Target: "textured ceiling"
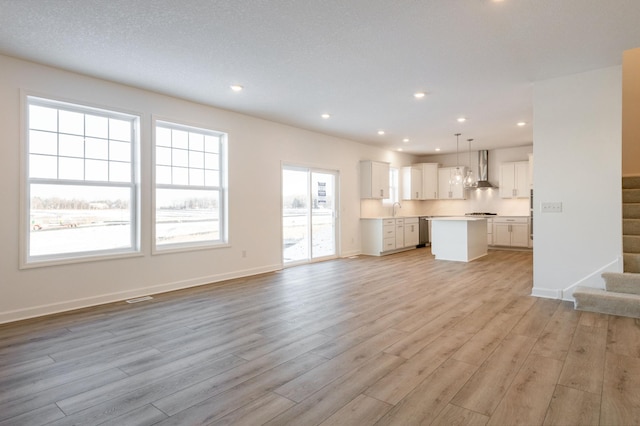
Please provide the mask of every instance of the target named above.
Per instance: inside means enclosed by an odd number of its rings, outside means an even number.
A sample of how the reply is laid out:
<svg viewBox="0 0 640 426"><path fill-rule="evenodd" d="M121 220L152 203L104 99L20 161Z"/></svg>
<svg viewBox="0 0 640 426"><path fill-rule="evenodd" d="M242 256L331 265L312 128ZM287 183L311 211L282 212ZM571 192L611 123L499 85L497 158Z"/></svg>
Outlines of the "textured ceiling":
<svg viewBox="0 0 640 426"><path fill-rule="evenodd" d="M461 141L474 137L473 147L487 149L528 144L533 140L532 86L538 80L621 64L623 50L640 47L640 0L316 0L0 0L0 53L34 61L287 124L388 148L419 154L433 153L438 146L446 153L456 149L454 133L462 132ZM236 94L228 88L233 83L244 85L245 90ZM419 101L412 96L415 91L425 91L427 96ZM319 117L325 111L333 116L326 121ZM455 120L461 115L469 118L464 124ZM527 121L528 126L516 127L517 121ZM380 128L387 132L382 137L376 133Z"/></svg>

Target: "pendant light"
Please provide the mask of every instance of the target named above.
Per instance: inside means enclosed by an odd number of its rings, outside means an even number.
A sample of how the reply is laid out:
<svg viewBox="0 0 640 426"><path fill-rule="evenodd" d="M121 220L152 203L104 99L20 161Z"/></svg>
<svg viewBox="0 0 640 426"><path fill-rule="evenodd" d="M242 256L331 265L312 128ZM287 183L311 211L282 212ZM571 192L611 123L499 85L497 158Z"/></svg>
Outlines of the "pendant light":
<svg viewBox="0 0 640 426"><path fill-rule="evenodd" d="M474 176L472 169L471 171L470 153L470 149L471 143L474 139L467 139L468 143L468 159L469 169L468 169L463 183L465 189L471 189L477 187L477 183Z"/></svg>
<svg viewBox="0 0 640 426"><path fill-rule="evenodd" d="M451 180L449 184L459 185L463 183L464 177L460 169L459 162L459 137L462 133L457 133L455 134L456 138L456 169L454 175Z"/></svg>

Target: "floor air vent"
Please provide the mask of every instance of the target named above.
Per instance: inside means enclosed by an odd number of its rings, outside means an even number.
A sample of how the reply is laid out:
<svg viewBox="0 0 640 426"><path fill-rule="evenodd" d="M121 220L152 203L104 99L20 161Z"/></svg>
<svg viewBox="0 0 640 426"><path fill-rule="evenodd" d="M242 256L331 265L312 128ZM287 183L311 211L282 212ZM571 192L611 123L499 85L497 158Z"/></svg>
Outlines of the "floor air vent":
<svg viewBox="0 0 640 426"><path fill-rule="evenodd" d="M153 297L149 296L143 296L145 297L140 297L127 300L125 301L130 304L137 303L153 299Z"/></svg>

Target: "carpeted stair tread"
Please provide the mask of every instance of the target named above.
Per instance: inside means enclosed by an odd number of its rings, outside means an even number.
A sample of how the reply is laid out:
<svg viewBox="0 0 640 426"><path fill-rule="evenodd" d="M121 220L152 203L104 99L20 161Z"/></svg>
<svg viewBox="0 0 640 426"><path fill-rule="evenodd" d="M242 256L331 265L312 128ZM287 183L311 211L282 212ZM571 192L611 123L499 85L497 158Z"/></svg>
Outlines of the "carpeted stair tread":
<svg viewBox="0 0 640 426"><path fill-rule="evenodd" d="M612 292L588 287L576 287L573 293L575 309L580 310L615 315L637 318L640 318L640 295L623 293Z"/></svg>
<svg viewBox="0 0 640 426"><path fill-rule="evenodd" d="M633 189L623 189L622 195L622 199L623 203L640 203L640 188L635 188Z"/></svg>
<svg viewBox="0 0 640 426"><path fill-rule="evenodd" d="M637 176L633 177L623 177L622 180L622 188L625 189L629 189L640 188L640 176Z"/></svg>
<svg viewBox="0 0 640 426"><path fill-rule="evenodd" d="M623 258L624 272L633 273L640 273L640 254L630 253L623 253Z"/></svg>
<svg viewBox="0 0 640 426"><path fill-rule="evenodd" d="M640 203L624 203L622 207L623 217L623 218L628 219L640 219Z"/></svg>
<svg viewBox="0 0 640 426"><path fill-rule="evenodd" d="M605 287L608 292L612 292L634 294L640 294L640 274L636 273L622 273L604 272L601 277L605 280Z"/></svg>
<svg viewBox="0 0 640 426"><path fill-rule="evenodd" d="M640 235L640 219L623 219L623 235Z"/></svg>

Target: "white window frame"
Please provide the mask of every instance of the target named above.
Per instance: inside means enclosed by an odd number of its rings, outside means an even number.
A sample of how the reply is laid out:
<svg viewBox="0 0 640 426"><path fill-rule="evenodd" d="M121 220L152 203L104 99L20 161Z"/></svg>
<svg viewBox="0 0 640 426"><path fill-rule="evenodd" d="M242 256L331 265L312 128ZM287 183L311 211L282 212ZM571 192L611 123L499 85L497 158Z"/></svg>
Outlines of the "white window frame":
<svg viewBox="0 0 640 426"><path fill-rule="evenodd" d="M63 100L22 91L21 96L22 107L21 144L21 168L20 179L21 191L20 240L21 244L20 255L20 265L21 269L117 258L137 256L141 256L140 217L140 124L141 118L140 114L128 112L109 107L99 107L88 105L84 102ZM56 178L31 178L30 173L30 140L29 109L30 105L36 105L54 108L61 110L101 116L114 119L131 121L132 125L130 167L131 178L129 182L120 182L64 179ZM130 247L126 248L92 250L75 252L30 256L30 234L33 230L31 224L31 184L117 188L129 188L131 196L130 203ZM61 133L58 129L57 134Z"/></svg>
<svg viewBox="0 0 640 426"><path fill-rule="evenodd" d="M160 254L207 249L229 247L228 224L228 158L227 154L228 144L228 132L211 129L204 125L191 123L188 124L182 121L158 116L153 116L152 121L152 178L153 182L152 207L152 254ZM207 135L213 136L219 139L219 186L161 184L157 183L157 163L156 154L157 150L156 137L158 127L168 128ZM193 242L157 244L157 219L156 215L157 197L157 189L210 190L218 191L219 197L219 239Z"/></svg>

